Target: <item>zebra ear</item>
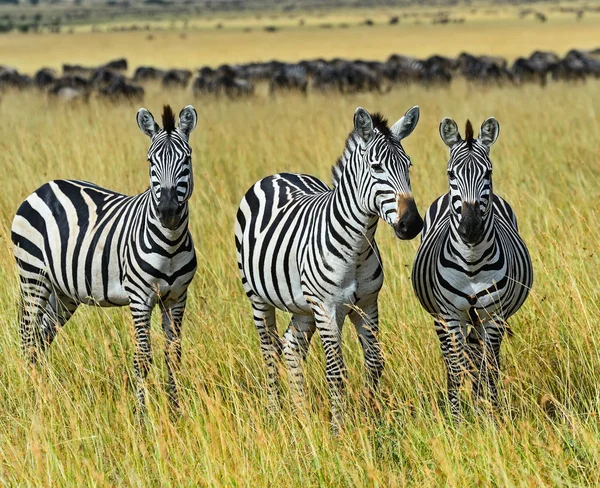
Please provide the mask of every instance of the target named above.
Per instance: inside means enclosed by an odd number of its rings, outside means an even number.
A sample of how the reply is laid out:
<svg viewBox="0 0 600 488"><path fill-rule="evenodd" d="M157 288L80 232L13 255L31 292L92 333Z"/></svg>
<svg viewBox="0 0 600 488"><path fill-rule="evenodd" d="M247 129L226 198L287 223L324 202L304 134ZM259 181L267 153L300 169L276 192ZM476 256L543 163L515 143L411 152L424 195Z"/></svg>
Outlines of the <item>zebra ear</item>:
<svg viewBox="0 0 600 488"><path fill-rule="evenodd" d="M189 105L182 109L179 115L179 129L188 137L197 124L197 113L193 106Z"/></svg>
<svg viewBox="0 0 600 488"><path fill-rule="evenodd" d="M441 138L446 145L451 148L458 142L462 140L456 122L450 118L445 118L441 121L439 130Z"/></svg>
<svg viewBox="0 0 600 488"><path fill-rule="evenodd" d="M490 117L484 121L481 127L479 137L478 139L486 146L489 148L494 144L498 137L500 128L498 121L494 117Z"/></svg>
<svg viewBox="0 0 600 488"><path fill-rule="evenodd" d="M143 133L150 137L151 137L159 130L159 126L155 121L153 115L149 111L142 107L137 114L137 122L140 129Z"/></svg>
<svg viewBox="0 0 600 488"><path fill-rule="evenodd" d="M420 110L418 106L414 106L406 112L406 114L393 125L390 130L395 137L401 140L409 136L413 131L417 125L419 118L420 114Z"/></svg>
<svg viewBox="0 0 600 488"><path fill-rule="evenodd" d="M368 142L372 136L373 130L373 122L371 117L368 111L361 107L358 107L355 112L354 117L354 131L362 138L364 142Z"/></svg>

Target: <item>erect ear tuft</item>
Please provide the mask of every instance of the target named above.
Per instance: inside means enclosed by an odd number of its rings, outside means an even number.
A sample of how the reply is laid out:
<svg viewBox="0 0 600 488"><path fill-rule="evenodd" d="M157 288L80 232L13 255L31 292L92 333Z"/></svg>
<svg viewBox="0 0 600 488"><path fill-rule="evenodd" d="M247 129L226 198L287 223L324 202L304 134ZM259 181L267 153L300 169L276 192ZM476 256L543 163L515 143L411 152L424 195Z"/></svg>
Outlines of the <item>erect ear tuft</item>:
<svg viewBox="0 0 600 488"><path fill-rule="evenodd" d="M188 137L197 125L197 113L193 106L189 105L182 109L179 115L179 129Z"/></svg>
<svg viewBox="0 0 600 488"><path fill-rule="evenodd" d="M159 126L155 121L153 115L149 111L142 107L137 114L137 122L140 129L143 133L150 137L151 137L159 130Z"/></svg>
<svg viewBox="0 0 600 488"><path fill-rule="evenodd" d="M420 114L420 110L418 106L414 106L406 112L406 114L393 125L390 130L394 136L401 140L409 136L413 131L417 125L419 118Z"/></svg>
<svg viewBox="0 0 600 488"><path fill-rule="evenodd" d="M354 117L354 129L357 134L364 140L362 141L368 142L372 136L373 130L373 122L371 117L368 111L361 107L358 107L355 112Z"/></svg>
<svg viewBox="0 0 600 488"><path fill-rule="evenodd" d="M439 130L441 138L446 145L451 148L458 142L462 140L456 123L453 119L449 118L445 118L441 121Z"/></svg>
<svg viewBox="0 0 600 488"><path fill-rule="evenodd" d="M481 127L479 137L480 142L489 148L494 144L497 139L499 135L500 127L498 121L494 117L490 117L484 121Z"/></svg>

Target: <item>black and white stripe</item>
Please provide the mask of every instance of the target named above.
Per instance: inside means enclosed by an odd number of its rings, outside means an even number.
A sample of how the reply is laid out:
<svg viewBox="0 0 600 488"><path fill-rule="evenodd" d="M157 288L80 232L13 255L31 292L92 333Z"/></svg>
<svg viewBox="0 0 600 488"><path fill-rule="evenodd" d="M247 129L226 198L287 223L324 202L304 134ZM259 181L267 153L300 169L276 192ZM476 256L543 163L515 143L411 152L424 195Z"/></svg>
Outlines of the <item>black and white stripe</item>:
<svg viewBox="0 0 600 488"><path fill-rule="evenodd" d="M474 397L479 398L483 393L482 385L486 383L491 403L497 405L497 381L500 365L499 355L502 337L507 330L507 321L524 303L533 282L532 264L525 244L518 234L516 217L508 203L492 192L492 167L488 151L499 135L499 123L492 117L483 122L478 140L474 139L472 126L468 121L464 141L454 121L446 118L440 125L441 137L451 150L448 164L449 192L433 202L426 215L421 244L416 257L412 275L413 288L423 307L433 316L447 370L449 403L454 415L460 412L458 391L464 376L471 376L474 382Z"/></svg>
<svg viewBox="0 0 600 488"><path fill-rule="evenodd" d="M344 153L333 170L334 184L333 190L313 176L284 173L263 178L251 187L240 203L235 231L238 262L244 289L251 302L262 351L268 370L270 407L277 402L277 380L276 361L282 350L289 369L292 389L298 401L304 394L302 363L315 330L319 332L326 355L326 374L331 396L334 431L339 428L343 409L343 388L346 374L341 347L341 330L345 317L349 315L357 330L363 348L371 392L376 389L383 367L383 357L378 339L378 294L383 282L381 261L374 237L379 217L393 226L399 239L412 239L420 232L423 223L412 197L409 176L410 160L402 148L401 140L412 132L418 122L419 110L415 107L390 128L382 117L359 108L354 115L354 130L348 137ZM281 342L275 323L275 308L293 313L291 323Z"/></svg>
<svg viewBox="0 0 600 488"><path fill-rule="evenodd" d="M179 366L181 351L181 325L186 303L187 289L196 271L196 259L192 239L188 229L188 202L193 190L191 154L188 138L196 124L197 116L193 107L187 106L180 112L178 129L169 106L164 109L162 130L148 110L140 109L137 118L140 129L152 139L147 158L150 164L150 188L141 194L129 197L84 181L54 180L40 187L21 204L12 223L12 239L18 267L22 297L21 335L24 353L29 360L36 361L40 349L46 349L53 341L58 329L66 323L81 303L102 306L129 306L134 320L136 346L134 362L139 408L144 409L144 382L151 360L149 329L152 310L158 304L162 314L162 321L167 343L166 358L169 376L168 391L173 406L178 407L174 374Z"/></svg>

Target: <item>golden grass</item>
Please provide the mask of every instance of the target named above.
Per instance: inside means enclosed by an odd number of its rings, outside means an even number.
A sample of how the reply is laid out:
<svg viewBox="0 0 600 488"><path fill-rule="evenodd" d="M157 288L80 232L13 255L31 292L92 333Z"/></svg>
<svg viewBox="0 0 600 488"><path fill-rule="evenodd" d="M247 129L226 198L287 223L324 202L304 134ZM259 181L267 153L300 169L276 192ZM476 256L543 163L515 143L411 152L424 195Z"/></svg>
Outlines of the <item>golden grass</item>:
<svg viewBox="0 0 600 488"><path fill-rule="evenodd" d="M600 82L483 89L457 81L448 89L398 88L386 95L283 97L272 100L262 96L249 101L195 100L200 122L192 137L196 184L191 204L191 226L201 266L191 288L183 338L182 399L184 414L178 422L170 422L164 388L163 338L159 322L153 322L152 335L155 360L149 379L149 417L145 431L137 430L132 411L132 328L128 311L82 307L57 338L45 366L30 374L20 355L17 315L18 288L10 245L9 224L21 200L50 178L82 178L130 194L148 187L147 140L135 126L136 105L106 105L94 99L87 105L63 105L34 94L4 94L1 105L0 165L4 174L0 203L1 235L0 357L0 485L23 486L595 486L600 483L600 422L598 417L600 364L599 201ZM382 222L378 235L387 277L381 297L381 338L388 363L382 380L382 415L376 417L361 405L363 369L360 349L350 325L344 331L344 352L349 371L347 427L338 439L330 438L321 346L315 339L307 363L309 400L307 411L293 416L282 370L282 410L273 416L266 413L265 374L249 305L241 289L235 258L233 228L237 205L245 190L260 177L279 171L305 172L329 181L330 167L340 153L357 104L395 119L413 104L421 105L421 122L404 144L415 165L412 171L413 190L421 211L446 188L447 151L436 130L442 117L452 116L462 125L468 116L476 126L492 114L501 122L501 136L492 150L496 191L508 199L518 215L521 232L530 249L536 274L533 293L511 324L516 335L502 345L501 417L472 416L460 426L450 424L444 401L445 373L431 319L422 311L408 281L418 241L400 242ZM191 102L189 92L162 92L150 88L144 105L157 115L163 103L170 103L177 109ZM112 56L89 51L89 64ZM172 63L176 65L188 58L182 49ZM167 64L168 57L156 57L153 64ZM288 318L280 314L280 329Z"/></svg>
<svg viewBox="0 0 600 488"><path fill-rule="evenodd" d="M290 61L326 56L384 60L391 54L396 53L424 57L434 54L455 56L464 51L480 54L500 55L512 60L520 56L526 56L536 49L552 50L562 55L570 48L588 49L598 47L598 32L600 28L600 14L588 14L578 23L572 14L552 13L547 23L542 24L530 18L518 19L516 10L512 9L497 18L481 14L469 16L466 24L432 25L429 18L422 18L423 24L415 24L412 18L394 26L384 24L389 15L371 16L379 23L372 27L358 25L369 13L363 13L361 17L332 13L312 18L303 28L297 25L298 20L278 17L274 20L267 17L253 18L190 19L186 30L181 21L151 23L153 31L119 32L91 32L89 26L83 26L71 35L41 34L16 34L0 36L0 49L3 63L32 74L42 66L60 68L63 63L78 63L86 65L97 65L118 57L126 57L133 69L140 65L196 69L201 66L276 59ZM326 29L317 26L324 22L335 26L347 21L351 27ZM282 29L274 33L263 32L261 25L281 25ZM218 30L213 27L221 22L225 28ZM135 23L142 26L148 23L141 21ZM251 32L243 32L246 27L252 28Z"/></svg>

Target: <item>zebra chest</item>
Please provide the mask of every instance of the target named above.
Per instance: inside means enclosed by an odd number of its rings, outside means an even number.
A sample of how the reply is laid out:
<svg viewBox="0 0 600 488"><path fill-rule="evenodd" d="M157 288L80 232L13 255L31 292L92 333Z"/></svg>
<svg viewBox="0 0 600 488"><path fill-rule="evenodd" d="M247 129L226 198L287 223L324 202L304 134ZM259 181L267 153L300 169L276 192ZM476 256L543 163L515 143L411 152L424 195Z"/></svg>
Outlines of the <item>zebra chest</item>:
<svg viewBox="0 0 600 488"><path fill-rule="evenodd" d="M129 287L134 287L146 294L148 304L154 305L159 299L167 303L174 301L184 293L196 270L196 261L194 253L182 252L171 256L164 255L157 253L140 254L133 259L128 260L124 269L124 283Z"/></svg>
<svg viewBox="0 0 600 488"><path fill-rule="evenodd" d="M455 308L460 311L467 312L474 307L485 310L492 314L501 304L507 273L504 265L498 269L485 269L485 267L475 272L468 270L447 269L444 273L445 280L450 284L454 291L448 298Z"/></svg>

